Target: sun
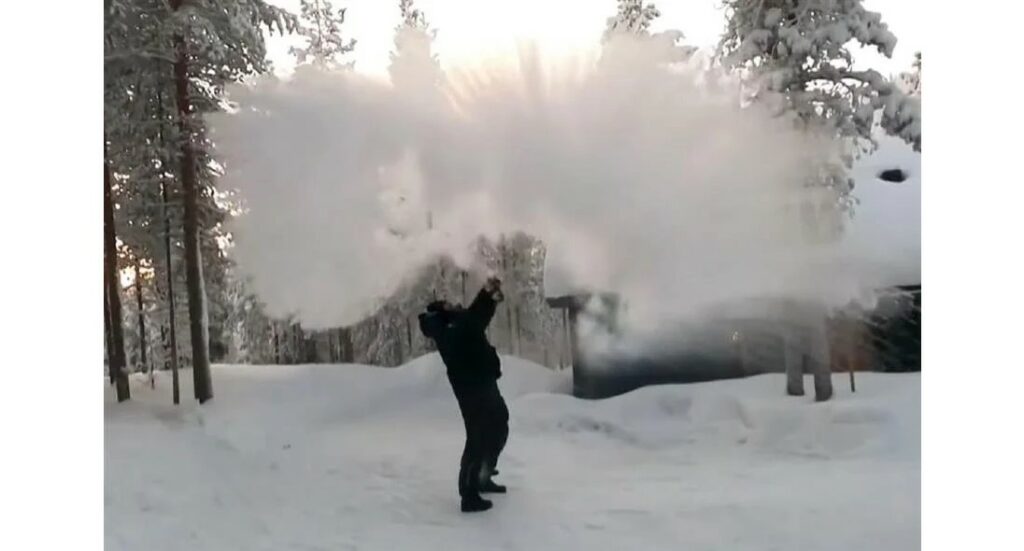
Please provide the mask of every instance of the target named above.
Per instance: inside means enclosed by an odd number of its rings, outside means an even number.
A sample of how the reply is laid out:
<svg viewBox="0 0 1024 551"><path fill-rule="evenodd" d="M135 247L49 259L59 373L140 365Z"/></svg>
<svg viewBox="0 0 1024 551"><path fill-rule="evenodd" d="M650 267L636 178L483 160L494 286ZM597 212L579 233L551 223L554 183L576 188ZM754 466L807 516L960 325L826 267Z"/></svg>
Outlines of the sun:
<svg viewBox="0 0 1024 551"><path fill-rule="evenodd" d="M563 57L597 48L608 16L614 13L614 3L599 1L570 1L554 2L547 0L522 0L513 4L472 1L457 1L439 14L438 20L446 24L439 31L435 45L442 63L451 66L474 65L497 58L514 57L519 49L526 45L535 47L547 56ZM437 2L438 8L449 3Z"/></svg>

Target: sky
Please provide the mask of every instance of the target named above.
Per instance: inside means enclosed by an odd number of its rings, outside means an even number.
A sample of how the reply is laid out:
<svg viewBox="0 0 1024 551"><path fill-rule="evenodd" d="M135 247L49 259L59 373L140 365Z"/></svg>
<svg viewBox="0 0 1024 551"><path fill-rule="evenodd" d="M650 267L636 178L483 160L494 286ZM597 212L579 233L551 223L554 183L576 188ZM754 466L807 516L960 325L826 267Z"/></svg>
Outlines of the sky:
<svg viewBox="0 0 1024 551"><path fill-rule="evenodd" d="M472 66L486 59L514 52L517 40L536 40L547 51L566 53L597 44L607 18L615 12L615 0L418 0L415 6L423 11L432 27L438 31L435 47L443 67ZM362 73L385 76L395 29L399 17L397 0L334 0L335 7L347 7L347 18L343 30L358 42L353 57L356 69ZM918 16L924 6L924 0L864 0L867 9L879 12L899 40L892 60L872 51L854 50L860 68L874 68L887 76L910 68L914 52L922 49L923 34ZM688 43L703 47L714 47L724 27L724 13L720 7L721 0L662 0L655 3L663 15L655 22L654 30L679 29L686 35ZM298 40L293 37L273 37L268 46L270 56L278 69L287 71L293 63L287 49ZM269 0L274 4L298 13L300 0Z"/></svg>

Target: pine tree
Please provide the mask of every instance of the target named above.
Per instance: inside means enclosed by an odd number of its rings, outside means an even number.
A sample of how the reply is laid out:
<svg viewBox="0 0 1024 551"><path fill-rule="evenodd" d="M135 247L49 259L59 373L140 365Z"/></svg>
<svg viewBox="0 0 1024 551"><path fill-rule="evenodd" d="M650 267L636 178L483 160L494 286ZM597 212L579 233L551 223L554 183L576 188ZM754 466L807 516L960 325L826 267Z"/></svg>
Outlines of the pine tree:
<svg viewBox="0 0 1024 551"><path fill-rule="evenodd" d="M876 111L884 110L902 123L909 113L903 110L903 96L895 85L873 70L855 70L849 44L855 42L864 47L874 48L890 58L897 40L878 14L865 9L860 0L726 0L728 24L720 43L720 53L725 66L745 70L751 101L774 102L778 114L792 116L797 127L819 131L844 141L848 146L839 165L833 163L822 168L820 182L836 191L842 199L846 197L853 185L846 171L856 155L869 151L874 147L872 132ZM895 123L887 120L882 126L888 130L896 130ZM906 136L919 149L919 141Z"/></svg>
<svg viewBox="0 0 1024 551"><path fill-rule="evenodd" d="M172 373L172 403L176 405L180 404L179 353L176 322L178 318L176 308L174 268L171 237L171 220L169 195L169 188L173 179L173 174L169 172L166 135L168 109L164 106L164 95L158 91L156 96L158 125L157 132L157 143L159 151L157 161L160 172L158 179L160 192L161 207L159 216L164 232L162 236L164 276L166 284L167 322L166 329L161 332L165 337L165 352L166 362Z"/></svg>
<svg viewBox="0 0 1024 551"><path fill-rule="evenodd" d="M647 51L641 58L647 60L654 60L659 63L676 63L686 61L696 52L696 48L683 43L685 36L681 31L674 29L653 33L650 30L653 23L662 14L653 3L642 0L617 0L617 14L608 18L602 40L602 59L607 63L619 58L618 54L622 51L622 62L630 64L636 63L638 57L630 52L639 45L644 47Z"/></svg>
<svg viewBox="0 0 1024 551"><path fill-rule="evenodd" d="M413 6L413 0L399 0L401 23L395 28L394 49L390 55L389 75L395 88L405 93L417 93L429 97L439 97L439 89L444 77L439 61L433 51L433 41L436 37L436 31L430 28L424 13Z"/></svg>
<svg viewBox="0 0 1024 551"><path fill-rule="evenodd" d="M267 69L263 28L284 32L295 28L296 19L291 15L260 0L107 0L105 42L105 117L111 142L109 167L119 182L113 198L119 207L116 211L125 218L124 252L165 275L154 280L153 295L168 303L171 340L176 340L177 278L186 280L190 331L184 335L192 354L184 358L193 362L197 396L202 403L213 395L209 378L209 340L223 349L221 288L230 265L223 251L224 223L231 208L230 197L216 190L218 169L213 157L213 145L206 136L201 115L224 108L223 87L249 74ZM212 315L207 314L206 286L213 287ZM172 263L173 251L183 249L184 263ZM171 342L172 367L178 359ZM208 317L214 321L211 333Z"/></svg>
<svg viewBox="0 0 1024 551"><path fill-rule="evenodd" d="M899 78L900 87L902 91L908 95L913 96L920 97L921 93L921 68L922 54L919 50L915 54L911 69L902 73Z"/></svg>
<svg viewBox="0 0 1024 551"><path fill-rule="evenodd" d="M338 59L354 50L356 43L355 39L345 40L342 35L341 27L345 20L346 8L335 9L330 0L300 0L302 22L298 28L298 34L306 38L307 42L306 47L292 47L290 51L295 56L299 65L308 62L333 68L344 66L351 67L353 62L344 64Z"/></svg>
<svg viewBox="0 0 1024 551"><path fill-rule="evenodd" d="M879 125L889 133L899 137L913 146L916 151L921 151L921 52L915 52L915 58L911 70L901 74L898 80L898 85L902 94L893 94L885 104Z"/></svg>
<svg viewBox="0 0 1024 551"><path fill-rule="evenodd" d="M605 41L617 33L625 33L635 35L650 36L649 29L654 20L660 17L661 13L653 3L642 0L617 0L617 11L616 15L607 19L605 34Z"/></svg>
<svg viewBox="0 0 1024 551"><path fill-rule="evenodd" d="M175 53L174 71L175 94L177 109L178 128L181 135L180 174L184 207L184 221L183 225L192 354L194 390L196 398L201 404L213 397L212 380L210 372L208 318L207 305L199 247L197 166L192 134L194 130L190 125L194 113L189 88L189 50L185 27L174 34L173 40ZM170 0L172 11L182 11L183 0Z"/></svg>
<svg viewBox="0 0 1024 551"><path fill-rule="evenodd" d="M173 13L171 31L174 58L173 69L180 152L180 181L184 208L183 235L188 296L194 386L197 400L202 403L213 397L209 350L209 316L203 269L204 265L200 232L202 180L209 182L217 175L212 167L211 145L198 115L221 108L223 87L250 74L267 70L263 29L284 31L290 20L287 13L260 0L220 1L209 0L186 6L182 0L169 0ZM215 226L207 219L207 227Z"/></svg>
<svg viewBox="0 0 1024 551"><path fill-rule="evenodd" d="M113 195L118 229L118 255L123 266L146 266L158 271L163 268L156 261L162 243L169 234L163 223L164 200L160 195L160 180L166 173L166 158L160 158L167 149L159 129L166 125L166 118L158 117L161 69L167 69L167 61L159 53L159 41L168 10L166 2L159 0L107 1L105 43L105 122L107 138L111 145L108 149L108 165L116 184ZM129 301L124 305L134 316L162 313L162 309L153 307L160 300L158 288L151 288L152 278L144 277L140 288L136 287L136 298L143 298L143 305ZM138 331L126 331L126 344L137 367L144 370L141 351L148 350L147 363L159 363L157 350L148 347L149 334L140 327Z"/></svg>
<svg viewBox="0 0 1024 551"><path fill-rule="evenodd" d="M273 321L265 313L265 307L249 289L246 281L238 278L235 274L229 274L230 282L225 294L225 301L230 304L225 324L231 336L226 361L233 363L248 363L259 364L274 363L275 359L273 341Z"/></svg>
<svg viewBox="0 0 1024 551"><path fill-rule="evenodd" d="M920 150L920 103L902 92L896 83L884 78L876 71L855 69L850 45L855 43L864 48L872 48L890 58L897 41L879 14L865 9L861 0L726 0L727 30L720 43L720 54L725 66L741 70L750 91L749 101L772 107L778 115L790 118L796 128L821 134L836 141L840 147L837 157L819 160L807 184L829 190L832 204L804 204L803 209L815 223L808 229L828 239L835 238L841 225L840 210L852 206L850 168L855 158L875 149L876 127L898 136ZM803 360L809 361L815 375L816 400L827 400L832 392L826 339L813 336L810 358L794 357L787 359L790 393L802 392ZM821 313L811 312L808 327L823 327Z"/></svg>

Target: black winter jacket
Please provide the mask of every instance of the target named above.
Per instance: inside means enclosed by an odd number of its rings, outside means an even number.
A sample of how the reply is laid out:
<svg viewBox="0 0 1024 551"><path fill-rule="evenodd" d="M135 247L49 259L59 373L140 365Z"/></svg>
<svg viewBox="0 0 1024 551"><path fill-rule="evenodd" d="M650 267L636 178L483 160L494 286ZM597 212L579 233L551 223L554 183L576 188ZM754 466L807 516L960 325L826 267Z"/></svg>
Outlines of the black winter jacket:
<svg viewBox="0 0 1024 551"><path fill-rule="evenodd" d="M453 385L469 385L490 382L501 377L500 360L495 349L488 341L485 331L495 312L496 303L488 292L481 290L468 308L460 311L428 312L419 315L419 327L425 336L434 340L447 370L448 377Z"/></svg>

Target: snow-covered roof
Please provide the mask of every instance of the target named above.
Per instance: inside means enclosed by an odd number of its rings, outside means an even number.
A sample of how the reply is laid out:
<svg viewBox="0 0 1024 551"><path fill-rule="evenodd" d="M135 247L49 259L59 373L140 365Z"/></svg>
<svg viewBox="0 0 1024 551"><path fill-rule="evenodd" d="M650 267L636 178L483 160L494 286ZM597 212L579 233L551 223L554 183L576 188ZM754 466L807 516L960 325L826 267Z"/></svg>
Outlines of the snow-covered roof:
<svg viewBox="0 0 1024 551"><path fill-rule="evenodd" d="M856 163L852 169L855 182L854 195L859 201L852 219L846 225L842 244L858 265L869 267L882 285L891 286L921 283L921 155L900 139L883 135L879 140L879 149ZM907 178L901 182L890 182L880 178L881 173L890 169L900 169Z"/></svg>
<svg viewBox="0 0 1024 551"><path fill-rule="evenodd" d="M853 265L866 271L873 286L885 287L920 283L921 209L921 154L897 137L880 136L878 150L854 163L852 174L855 181L854 194L858 201L853 218L847 222L841 244L845 255L853 260ZM547 297L553 298L588 292L573 285L566 262L568 252L550 248L547 252L544 273L544 292ZM890 169L900 169L907 178L901 182L892 182L881 179L880 173Z"/></svg>

